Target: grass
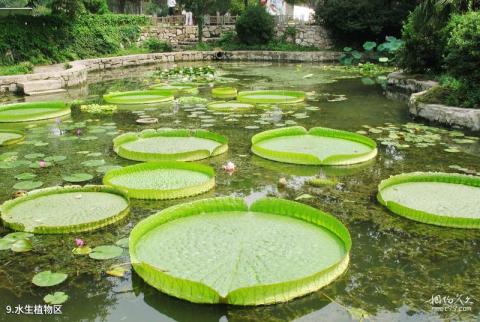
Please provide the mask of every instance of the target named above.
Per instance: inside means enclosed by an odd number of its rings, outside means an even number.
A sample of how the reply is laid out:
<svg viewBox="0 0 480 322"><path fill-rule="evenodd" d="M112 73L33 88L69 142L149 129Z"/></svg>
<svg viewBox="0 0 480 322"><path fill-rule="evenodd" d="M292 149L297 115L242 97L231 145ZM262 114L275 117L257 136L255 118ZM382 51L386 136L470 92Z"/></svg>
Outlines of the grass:
<svg viewBox="0 0 480 322"><path fill-rule="evenodd" d="M29 62L24 62L19 64L13 65L0 66L0 76L13 75L27 74L32 73L34 65Z"/></svg>

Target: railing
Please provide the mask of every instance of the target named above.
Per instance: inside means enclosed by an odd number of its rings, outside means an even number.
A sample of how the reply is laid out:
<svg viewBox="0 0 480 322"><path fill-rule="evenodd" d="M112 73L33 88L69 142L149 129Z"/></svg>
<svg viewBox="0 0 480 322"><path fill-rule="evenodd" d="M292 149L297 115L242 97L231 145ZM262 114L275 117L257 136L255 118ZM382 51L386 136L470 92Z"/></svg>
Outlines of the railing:
<svg viewBox="0 0 480 322"><path fill-rule="evenodd" d="M204 15L204 21L205 25L232 25L236 23L238 16L222 15ZM174 15L176 16L157 17L153 16L152 18L155 24L168 25L185 25L185 15Z"/></svg>
<svg viewBox="0 0 480 322"><path fill-rule="evenodd" d="M204 15L204 25L234 25L238 18L238 16L222 15ZM275 15L274 18L276 24L279 25L289 24L302 25L311 25L316 23L312 16L308 21L296 19L291 15ZM152 16L153 24L170 25L185 25L185 16L181 15L176 15L174 16L158 17Z"/></svg>

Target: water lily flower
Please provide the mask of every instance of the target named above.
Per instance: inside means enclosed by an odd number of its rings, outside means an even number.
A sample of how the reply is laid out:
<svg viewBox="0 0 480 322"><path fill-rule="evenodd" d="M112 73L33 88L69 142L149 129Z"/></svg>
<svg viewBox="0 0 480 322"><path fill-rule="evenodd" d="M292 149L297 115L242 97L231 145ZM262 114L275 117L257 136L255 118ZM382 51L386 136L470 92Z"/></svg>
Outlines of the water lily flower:
<svg viewBox="0 0 480 322"><path fill-rule="evenodd" d="M223 165L223 167L224 171L225 171L231 175L233 174L233 173L236 169L236 167L234 163L230 161L228 162L226 163L228 164Z"/></svg>
<svg viewBox="0 0 480 322"><path fill-rule="evenodd" d="M76 238L75 241L76 246L78 247L82 247L86 244L85 243L82 239L78 238Z"/></svg>
<svg viewBox="0 0 480 322"><path fill-rule="evenodd" d="M46 162L44 160L40 160L39 163L39 167L41 168L45 168L46 166Z"/></svg>
<svg viewBox="0 0 480 322"><path fill-rule="evenodd" d="M76 130L76 135L79 136L81 135L81 130L79 129Z"/></svg>

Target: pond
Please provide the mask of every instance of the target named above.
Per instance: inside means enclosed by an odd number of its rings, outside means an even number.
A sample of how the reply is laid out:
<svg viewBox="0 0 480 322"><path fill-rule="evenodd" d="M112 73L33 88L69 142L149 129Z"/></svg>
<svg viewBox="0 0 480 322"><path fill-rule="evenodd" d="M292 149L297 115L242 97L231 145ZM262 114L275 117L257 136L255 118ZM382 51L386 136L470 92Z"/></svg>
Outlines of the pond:
<svg viewBox="0 0 480 322"><path fill-rule="evenodd" d="M66 184L62 177L77 173L87 173L93 176L89 184L101 184L104 171L110 166L125 166L137 163L119 157L112 149L112 139L123 132L163 127L208 129L229 138L229 152L198 162L216 169L216 187L205 194L180 200L154 201L132 199L130 216L115 224L94 232L62 235L36 235L32 237L33 251L22 253L0 251L0 313L4 321L23 321L42 320L42 316L6 314L6 306L42 304L44 296L51 291L63 291L71 297L62 307L63 314L47 318L53 321L342 321L359 320L363 313L370 320L382 321L478 320L480 316L480 230L445 228L422 224L392 214L375 200L379 181L396 174L417 171L431 171L480 173L480 149L479 134L425 124L411 119L405 102L387 98L382 82L318 65L239 62L212 63L224 82L221 86L235 87L239 90L278 89L307 91L312 98L304 105L259 107L245 111L221 111L207 108L205 104L191 105L175 103L153 106L120 107L113 115L91 115L74 108L71 117L3 127L26 130L24 143L0 148L0 203L12 198L19 173L34 173L34 180L43 187ZM177 203L217 196L234 196L246 198L250 202L265 196L274 196L302 202L330 213L344 223L352 237L351 261L346 273L319 291L283 304L254 307L194 304L165 295L145 283L128 265L128 256L102 261L72 254L76 238L81 238L90 246L113 244L126 236L140 220ZM273 162L250 153L250 138L259 131L300 124L307 129L320 126L362 133L377 141L379 151L376 160L346 167L303 166ZM162 77L154 71L172 66L160 66L110 71L91 75L88 86L76 91L79 96L100 104L102 95L109 92L146 89ZM464 312L442 312L435 309L432 300L436 295L454 298L473 298L475 302ZM66 282L47 290L31 284L32 275L43 270L61 271L70 275ZM106 275L105 271L116 263L127 263L128 272L121 278ZM305 183L315 175L330 180L336 184L314 187ZM138 125L136 119L148 117L158 118L158 124ZM230 160L238 169L231 175L221 168ZM210 87L201 87L198 96L211 100ZM36 167L36 163L49 157L47 167ZM277 184L280 178L286 178L287 186L281 189ZM184 63L178 66L199 66L199 63ZM399 140L406 132L410 142ZM11 231L0 227L1 236Z"/></svg>

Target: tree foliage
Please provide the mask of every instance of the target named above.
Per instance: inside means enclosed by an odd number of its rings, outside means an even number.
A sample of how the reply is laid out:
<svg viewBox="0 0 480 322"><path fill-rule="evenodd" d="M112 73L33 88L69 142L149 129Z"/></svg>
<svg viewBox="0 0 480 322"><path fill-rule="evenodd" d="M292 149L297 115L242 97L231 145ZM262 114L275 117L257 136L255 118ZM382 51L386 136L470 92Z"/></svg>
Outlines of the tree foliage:
<svg viewBox="0 0 480 322"><path fill-rule="evenodd" d="M250 6L238 19L236 25L236 30L239 40L243 43L249 45L265 44L272 40L274 35L274 21L271 15L266 12L265 8L258 6Z"/></svg>
<svg viewBox="0 0 480 322"><path fill-rule="evenodd" d="M341 42L355 43L360 44L367 40L374 40L379 41L385 39L385 36L399 36L402 26L403 21L418 2L418 0L406 0L402 1L390 0L326 0L319 2L316 8L316 16L317 20L323 22L332 33L333 37Z"/></svg>

